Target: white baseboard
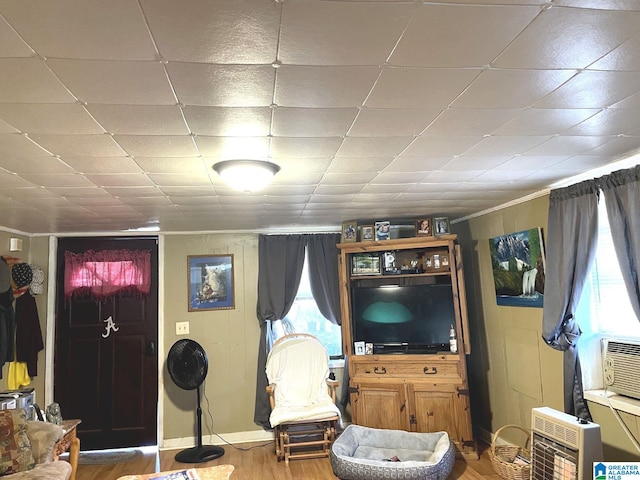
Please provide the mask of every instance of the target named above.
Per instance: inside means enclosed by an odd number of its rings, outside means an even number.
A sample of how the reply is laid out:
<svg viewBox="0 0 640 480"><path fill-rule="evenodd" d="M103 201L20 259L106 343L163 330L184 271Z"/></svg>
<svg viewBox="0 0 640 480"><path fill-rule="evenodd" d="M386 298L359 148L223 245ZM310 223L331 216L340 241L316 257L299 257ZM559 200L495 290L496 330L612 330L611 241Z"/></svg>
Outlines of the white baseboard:
<svg viewBox="0 0 640 480"><path fill-rule="evenodd" d="M274 437L273 432L262 430L237 432L218 434L221 436L211 435L204 435L202 440L205 445L224 445L228 443L232 444L236 444L254 442L270 442L274 441ZM160 450L168 450L192 447L197 444L197 438L175 438L171 439L164 439L160 446Z"/></svg>

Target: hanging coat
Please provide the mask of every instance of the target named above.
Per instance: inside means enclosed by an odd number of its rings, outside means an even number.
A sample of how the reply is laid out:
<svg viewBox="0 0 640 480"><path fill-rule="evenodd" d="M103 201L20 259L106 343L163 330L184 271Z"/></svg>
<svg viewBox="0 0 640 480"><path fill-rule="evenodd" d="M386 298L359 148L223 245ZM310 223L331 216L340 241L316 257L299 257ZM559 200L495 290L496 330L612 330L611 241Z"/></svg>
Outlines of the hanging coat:
<svg viewBox="0 0 640 480"><path fill-rule="evenodd" d="M27 363L28 375L32 378L37 376L37 362L38 354L44 347L37 308L35 298L28 293L22 295L15 300L15 319L16 361Z"/></svg>

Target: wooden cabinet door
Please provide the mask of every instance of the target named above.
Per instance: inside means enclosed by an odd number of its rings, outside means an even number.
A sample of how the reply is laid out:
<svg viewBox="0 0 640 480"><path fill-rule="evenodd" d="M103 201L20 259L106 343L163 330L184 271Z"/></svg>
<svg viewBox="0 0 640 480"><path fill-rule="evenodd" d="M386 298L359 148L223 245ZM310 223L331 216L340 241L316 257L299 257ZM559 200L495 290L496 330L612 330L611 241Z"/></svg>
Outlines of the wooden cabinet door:
<svg viewBox="0 0 640 480"><path fill-rule="evenodd" d="M459 440L458 430L457 399L457 393L454 386L445 384L440 385L428 384L409 384L409 396L411 407L411 416L412 430L420 432L428 432L447 431L452 441Z"/></svg>
<svg viewBox="0 0 640 480"><path fill-rule="evenodd" d="M354 382L351 389L351 400L353 420L354 424L375 428L405 430L409 430L408 408L404 383L362 383Z"/></svg>

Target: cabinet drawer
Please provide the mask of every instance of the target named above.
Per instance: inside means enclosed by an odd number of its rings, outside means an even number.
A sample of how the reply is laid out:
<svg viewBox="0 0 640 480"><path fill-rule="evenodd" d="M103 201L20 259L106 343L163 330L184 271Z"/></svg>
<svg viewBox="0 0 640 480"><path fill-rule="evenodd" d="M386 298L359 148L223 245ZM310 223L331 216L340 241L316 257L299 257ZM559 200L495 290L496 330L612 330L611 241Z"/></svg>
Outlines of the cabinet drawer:
<svg viewBox="0 0 640 480"><path fill-rule="evenodd" d="M354 377L358 376L371 377L385 377L421 379L435 380L456 379L460 379L460 374L457 362L435 361L409 362L378 361L374 362L353 362L350 375Z"/></svg>

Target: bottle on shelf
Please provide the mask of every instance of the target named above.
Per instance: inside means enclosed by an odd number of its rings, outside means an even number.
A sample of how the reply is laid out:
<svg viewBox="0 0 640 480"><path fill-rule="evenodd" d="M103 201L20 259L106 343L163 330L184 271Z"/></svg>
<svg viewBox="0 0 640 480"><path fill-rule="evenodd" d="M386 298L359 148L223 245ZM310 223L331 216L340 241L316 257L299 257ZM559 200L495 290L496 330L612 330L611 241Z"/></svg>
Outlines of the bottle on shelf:
<svg viewBox="0 0 640 480"><path fill-rule="evenodd" d="M450 327L450 335L449 339L450 345L450 349L451 353L457 353L458 349L457 338L454 326L452 324Z"/></svg>

